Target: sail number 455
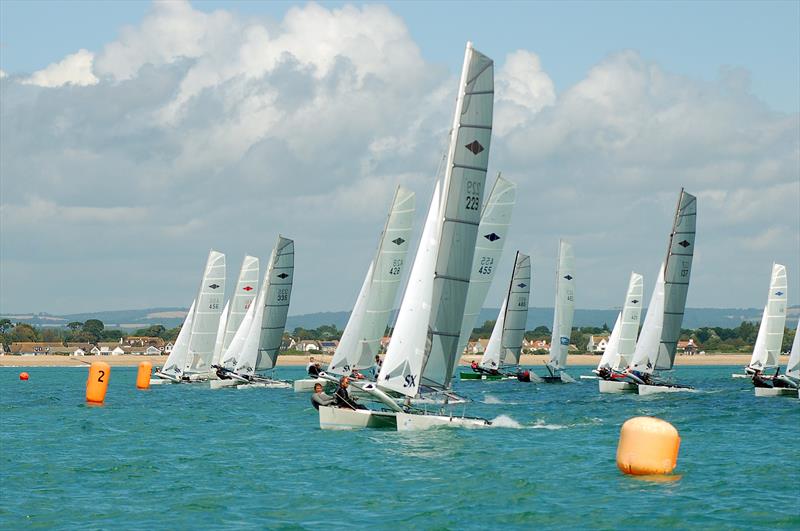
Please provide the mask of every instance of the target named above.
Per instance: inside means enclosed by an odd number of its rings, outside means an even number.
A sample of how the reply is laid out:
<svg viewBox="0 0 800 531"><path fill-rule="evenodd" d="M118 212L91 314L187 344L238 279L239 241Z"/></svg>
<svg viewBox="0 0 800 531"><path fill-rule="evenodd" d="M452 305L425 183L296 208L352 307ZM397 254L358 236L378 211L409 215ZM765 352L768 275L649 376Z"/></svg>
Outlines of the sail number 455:
<svg viewBox="0 0 800 531"><path fill-rule="evenodd" d="M478 273L485 275L488 275L492 273L494 258L490 257L482 257L479 266Z"/></svg>

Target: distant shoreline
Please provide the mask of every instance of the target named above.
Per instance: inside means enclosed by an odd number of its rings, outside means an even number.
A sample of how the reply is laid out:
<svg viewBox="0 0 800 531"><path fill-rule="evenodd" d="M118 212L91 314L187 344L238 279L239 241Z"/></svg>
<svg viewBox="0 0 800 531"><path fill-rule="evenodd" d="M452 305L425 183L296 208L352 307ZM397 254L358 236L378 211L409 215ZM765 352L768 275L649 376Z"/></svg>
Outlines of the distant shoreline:
<svg viewBox="0 0 800 531"><path fill-rule="evenodd" d="M103 361L112 366L138 366L139 362L148 361L154 366L162 366L167 356L126 355L78 356L45 355L27 356L9 355L0 356L0 367L81 367L94 361ZM746 365L750 357L749 352L739 354L712 354L688 356L684 355L677 356L675 364L677 367L684 366L715 366ZM568 360L569 366L596 366L601 356L593 355L570 355ZM278 366L305 366L308 362L308 356L292 355L286 355L278 357ZM541 366L547 358L543 355L522 355L521 365L532 366ZM460 365L468 365L473 359L478 360L480 356L462 356ZM327 355L314 355L315 359L325 365L331 358ZM781 356L781 366L785 366L788 360L788 356Z"/></svg>

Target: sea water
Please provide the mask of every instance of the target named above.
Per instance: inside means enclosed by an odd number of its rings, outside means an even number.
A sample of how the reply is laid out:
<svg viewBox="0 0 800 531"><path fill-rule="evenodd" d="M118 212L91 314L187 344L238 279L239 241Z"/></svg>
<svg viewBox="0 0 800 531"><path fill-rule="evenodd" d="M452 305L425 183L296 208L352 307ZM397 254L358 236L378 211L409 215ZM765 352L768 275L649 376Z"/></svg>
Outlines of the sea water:
<svg viewBox="0 0 800 531"><path fill-rule="evenodd" d="M800 400L785 397L755 398L749 380L731 380L732 367L693 367L674 370L676 380L697 387L695 392L648 396L599 394L594 379L572 384L534 384L511 381L455 381L455 390L474 401L456 411L495 420L493 427L482 429L444 429L407 433L375 430L321 431L309 394L295 394L291 389L211 389L201 385L165 385L142 391L135 390L136 369L113 367L105 405L88 407L84 402L86 367L78 368L29 368L30 381L18 381L19 368L0 368L0 528L262 529L267 528L316 529L346 528L411 529L561 528L566 529L751 529L800 528ZM652 415L673 423L682 439L674 481L647 480L620 474L614 462L621 423L636 415ZM281 368L279 377L302 378L303 368ZM569 371L576 377L590 370L582 366Z"/></svg>

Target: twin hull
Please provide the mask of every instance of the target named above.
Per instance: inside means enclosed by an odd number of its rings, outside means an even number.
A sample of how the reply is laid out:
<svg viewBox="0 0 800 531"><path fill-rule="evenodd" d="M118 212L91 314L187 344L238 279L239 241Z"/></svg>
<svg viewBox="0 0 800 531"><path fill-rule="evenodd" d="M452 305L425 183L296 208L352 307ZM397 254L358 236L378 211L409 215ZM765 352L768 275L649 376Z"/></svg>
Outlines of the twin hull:
<svg viewBox="0 0 800 531"><path fill-rule="evenodd" d="M485 427L491 424L485 419L439 415L413 414L400 412L363 410L354 410L325 406L321 406L319 410L320 422L320 428L329 430L363 428L376 428L395 429L399 431L415 431L444 426L459 427Z"/></svg>

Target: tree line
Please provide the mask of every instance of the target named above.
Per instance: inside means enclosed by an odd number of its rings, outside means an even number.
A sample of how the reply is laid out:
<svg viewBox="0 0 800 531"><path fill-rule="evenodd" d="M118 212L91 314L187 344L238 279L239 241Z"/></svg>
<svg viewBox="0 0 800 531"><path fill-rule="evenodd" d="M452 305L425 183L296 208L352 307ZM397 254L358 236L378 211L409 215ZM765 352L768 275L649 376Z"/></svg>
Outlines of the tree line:
<svg viewBox="0 0 800 531"><path fill-rule="evenodd" d="M0 319L0 343L7 346L15 342L81 343L117 342L124 337L131 335L137 336L158 337L166 342L175 340L180 330L180 326L170 330L159 324L136 330L132 334L125 330L117 329L106 329L102 321L95 319L91 319L84 322L77 321L68 323L65 328L57 327L37 327L24 323L13 324L9 319Z"/></svg>

